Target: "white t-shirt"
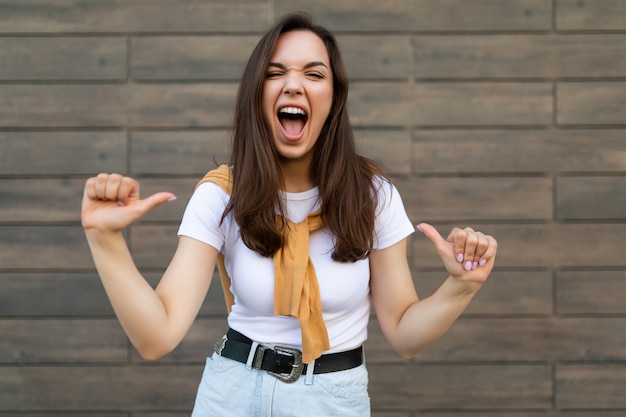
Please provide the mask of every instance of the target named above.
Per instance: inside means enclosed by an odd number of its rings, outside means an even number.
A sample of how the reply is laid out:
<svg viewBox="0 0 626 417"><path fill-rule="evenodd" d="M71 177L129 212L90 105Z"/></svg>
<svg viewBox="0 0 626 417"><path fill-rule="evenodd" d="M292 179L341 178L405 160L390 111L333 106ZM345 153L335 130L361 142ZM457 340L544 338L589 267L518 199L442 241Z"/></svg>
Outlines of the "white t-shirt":
<svg viewBox="0 0 626 417"><path fill-rule="evenodd" d="M177 235L190 237L210 245L224 253L225 265L231 279L231 291L234 295L235 303L228 317L229 326L257 342L301 349L301 330L297 317L274 316L274 270L272 258L266 258L247 248L240 238L239 228L230 212L221 225L220 220L230 197L217 184L203 183L195 191L188 204ZM309 254L315 268L320 290L324 320L328 331L331 348L327 353L348 350L363 344L367 338L367 326L370 313L369 259L348 263L334 262L331 257L335 237L324 227L310 233ZM378 180L380 184L378 209L375 224L374 249L382 249L391 246L414 232L414 227L408 217L397 189L389 183ZM287 217L294 222L300 222L319 207L318 188L299 193L283 193L286 203Z"/></svg>

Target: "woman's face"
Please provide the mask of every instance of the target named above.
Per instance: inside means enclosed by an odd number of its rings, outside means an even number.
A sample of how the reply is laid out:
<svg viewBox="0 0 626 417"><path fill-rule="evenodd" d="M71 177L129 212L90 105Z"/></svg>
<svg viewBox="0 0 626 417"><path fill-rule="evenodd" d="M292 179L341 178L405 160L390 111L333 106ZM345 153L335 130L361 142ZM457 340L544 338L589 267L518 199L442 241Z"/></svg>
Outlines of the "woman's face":
<svg viewBox="0 0 626 417"><path fill-rule="evenodd" d="M333 98L333 83L332 70L327 50L322 40L315 33L305 30L297 30L281 34L267 69L263 89L263 113L273 135L274 146L282 158L291 161L310 161L313 148L329 114Z"/></svg>

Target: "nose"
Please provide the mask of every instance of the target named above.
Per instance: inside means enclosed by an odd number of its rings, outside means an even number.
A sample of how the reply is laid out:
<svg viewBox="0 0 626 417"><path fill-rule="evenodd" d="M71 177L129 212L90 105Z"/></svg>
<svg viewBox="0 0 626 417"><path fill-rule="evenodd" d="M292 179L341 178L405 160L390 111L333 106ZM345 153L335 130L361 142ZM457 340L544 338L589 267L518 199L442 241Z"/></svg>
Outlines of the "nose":
<svg viewBox="0 0 626 417"><path fill-rule="evenodd" d="M296 74L290 71L285 78L285 82L283 88L283 93L289 95L295 95L303 93L303 86L300 77Z"/></svg>

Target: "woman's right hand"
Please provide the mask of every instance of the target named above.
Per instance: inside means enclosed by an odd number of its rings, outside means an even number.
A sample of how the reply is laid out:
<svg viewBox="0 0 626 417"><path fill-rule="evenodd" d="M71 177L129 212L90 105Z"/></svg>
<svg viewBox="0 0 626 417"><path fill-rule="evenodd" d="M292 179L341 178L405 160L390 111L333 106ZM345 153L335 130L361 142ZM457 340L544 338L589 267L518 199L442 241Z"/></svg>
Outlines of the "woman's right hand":
<svg viewBox="0 0 626 417"><path fill-rule="evenodd" d="M158 205L176 199L174 194L167 192L156 193L144 199L140 199L140 185L135 179L117 174L102 173L88 179L85 184L81 210L81 222L84 229L115 232L120 231Z"/></svg>

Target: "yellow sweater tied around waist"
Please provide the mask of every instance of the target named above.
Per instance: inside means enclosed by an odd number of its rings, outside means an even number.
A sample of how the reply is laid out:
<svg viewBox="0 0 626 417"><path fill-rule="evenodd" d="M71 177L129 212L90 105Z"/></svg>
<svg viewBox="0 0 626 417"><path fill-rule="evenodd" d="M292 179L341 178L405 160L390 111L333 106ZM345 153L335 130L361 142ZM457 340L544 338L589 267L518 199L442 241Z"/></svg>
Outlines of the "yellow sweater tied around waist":
<svg viewBox="0 0 626 417"><path fill-rule="evenodd" d="M283 227L284 244L273 256L273 260L275 276L274 299L274 315L290 316L299 318L301 327L303 355L303 363L310 363L331 347L322 314L322 307L319 287L314 266L309 255L309 233L323 226L319 210L311 214L302 222L295 223L276 214L277 224ZM221 165L216 169L208 172L196 186L206 182L211 182L220 186L228 195L232 194L233 181L231 171L228 165ZM218 256L218 269L226 302L229 313L234 303L234 296L230 290L231 280L227 273L224 263L224 255L220 252Z"/></svg>

